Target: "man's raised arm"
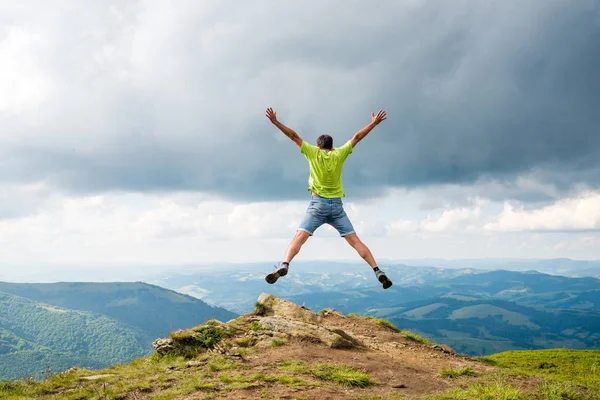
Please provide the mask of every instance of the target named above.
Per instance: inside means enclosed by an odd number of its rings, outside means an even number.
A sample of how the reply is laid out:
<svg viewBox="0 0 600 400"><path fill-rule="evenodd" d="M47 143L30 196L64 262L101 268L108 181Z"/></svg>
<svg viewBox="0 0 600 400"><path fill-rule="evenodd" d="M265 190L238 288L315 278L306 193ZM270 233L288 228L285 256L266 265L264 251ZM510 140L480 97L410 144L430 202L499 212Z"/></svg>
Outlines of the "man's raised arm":
<svg viewBox="0 0 600 400"><path fill-rule="evenodd" d="M372 113L372 121L367 126L360 130L355 133L351 140L352 146L354 147L376 126L381 122L386 119L386 112L382 110L378 110L380 111L376 114Z"/></svg>
<svg viewBox="0 0 600 400"><path fill-rule="evenodd" d="M267 108L266 113L267 118L285 134L289 138L300 148L302 144L302 140L296 132L292 129L286 126L277 120L276 113L272 108Z"/></svg>

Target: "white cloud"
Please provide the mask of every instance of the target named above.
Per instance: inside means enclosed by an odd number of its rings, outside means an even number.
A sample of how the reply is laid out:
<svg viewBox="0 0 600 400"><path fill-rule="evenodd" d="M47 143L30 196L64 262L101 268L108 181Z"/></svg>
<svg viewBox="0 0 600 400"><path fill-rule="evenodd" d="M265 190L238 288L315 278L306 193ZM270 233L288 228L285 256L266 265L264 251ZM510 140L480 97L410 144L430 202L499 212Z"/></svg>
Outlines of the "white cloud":
<svg viewBox="0 0 600 400"><path fill-rule="evenodd" d="M453 231L472 232L480 229L480 218L482 214L482 209L488 202L482 199L470 199L473 204L471 207L463 207L446 209L435 215L430 214L421 220L413 220L399 219L387 225L387 231L388 235L422 232L435 233Z"/></svg>
<svg viewBox="0 0 600 400"><path fill-rule="evenodd" d="M496 220L485 225L485 229L489 231L507 232L516 231L567 231L596 230L600 229L600 192L587 192L578 196L562 199L549 206L533 210L527 210L522 206L505 203L504 208Z"/></svg>
<svg viewBox="0 0 600 400"><path fill-rule="evenodd" d="M44 102L49 94L51 82L39 65L36 55L36 49L44 45L44 41L41 35L31 33L20 27L10 26L5 29L5 35L0 41L0 114L10 115L32 110Z"/></svg>

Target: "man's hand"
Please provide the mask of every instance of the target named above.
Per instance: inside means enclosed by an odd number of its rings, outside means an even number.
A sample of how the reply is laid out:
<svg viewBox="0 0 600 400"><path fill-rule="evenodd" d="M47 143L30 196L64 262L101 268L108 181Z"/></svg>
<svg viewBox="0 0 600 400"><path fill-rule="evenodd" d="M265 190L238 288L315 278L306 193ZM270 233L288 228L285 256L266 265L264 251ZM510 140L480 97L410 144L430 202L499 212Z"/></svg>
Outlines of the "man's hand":
<svg viewBox="0 0 600 400"><path fill-rule="evenodd" d="M289 128L277 120L276 112L270 107L266 109L266 115L269 120L276 126L290 139L300 148L302 144L302 140L299 136L293 129Z"/></svg>
<svg viewBox="0 0 600 400"><path fill-rule="evenodd" d="M269 120L274 124L276 124L277 121L276 112L270 107L266 109L266 115Z"/></svg>
<svg viewBox="0 0 600 400"><path fill-rule="evenodd" d="M355 133L351 140L352 146L355 147L363 138L367 136L370 131L381 122L386 119L386 112L380 109L376 116L372 111L372 119L371 123L362 129Z"/></svg>
<svg viewBox="0 0 600 400"><path fill-rule="evenodd" d="M386 112L380 109L376 116L372 111L372 124L377 125L381 122L386 119Z"/></svg>

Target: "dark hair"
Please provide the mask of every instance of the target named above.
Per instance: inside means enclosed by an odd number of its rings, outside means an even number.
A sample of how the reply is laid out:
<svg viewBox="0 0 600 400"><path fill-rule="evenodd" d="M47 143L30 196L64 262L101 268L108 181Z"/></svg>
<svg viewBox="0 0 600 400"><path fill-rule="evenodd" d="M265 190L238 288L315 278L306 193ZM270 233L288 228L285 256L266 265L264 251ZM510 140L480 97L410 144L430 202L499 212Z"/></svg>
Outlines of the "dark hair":
<svg viewBox="0 0 600 400"><path fill-rule="evenodd" d="M318 137L317 141L317 145L320 149L331 150L333 147L333 139L331 136L327 135L322 135Z"/></svg>

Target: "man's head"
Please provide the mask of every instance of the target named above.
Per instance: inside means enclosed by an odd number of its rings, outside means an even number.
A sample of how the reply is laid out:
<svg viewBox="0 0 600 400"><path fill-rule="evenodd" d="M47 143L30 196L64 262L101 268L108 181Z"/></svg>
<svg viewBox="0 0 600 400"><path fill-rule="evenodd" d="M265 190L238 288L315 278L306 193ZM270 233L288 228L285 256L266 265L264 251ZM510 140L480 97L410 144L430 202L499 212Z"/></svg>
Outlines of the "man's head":
<svg viewBox="0 0 600 400"><path fill-rule="evenodd" d="M331 136L327 135L322 135L318 137L317 141L317 145L320 149L327 150L331 150L333 146L333 139Z"/></svg>

